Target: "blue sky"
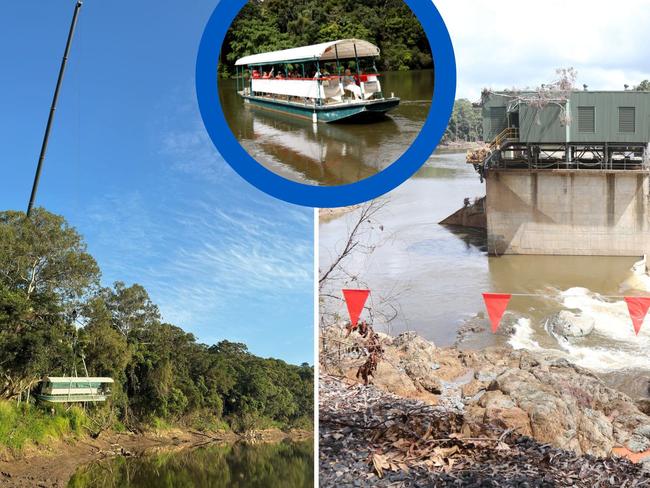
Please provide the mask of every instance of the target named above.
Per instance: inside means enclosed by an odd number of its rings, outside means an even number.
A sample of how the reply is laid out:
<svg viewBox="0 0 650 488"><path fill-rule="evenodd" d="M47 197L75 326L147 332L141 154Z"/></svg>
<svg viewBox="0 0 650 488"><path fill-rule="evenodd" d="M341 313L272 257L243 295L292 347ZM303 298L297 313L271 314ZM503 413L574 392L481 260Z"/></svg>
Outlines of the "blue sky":
<svg viewBox="0 0 650 488"><path fill-rule="evenodd" d="M211 344L223 339L245 342L255 354L278 357L294 363L313 362L313 211L275 200L256 190L234 173L215 150L202 126L194 93L195 58L202 30L217 1L199 0L86 1L82 10L36 203L64 216L83 234L103 273L104 285L120 280L145 286L167 320L193 332L201 342ZM75 0L35 0L28 2L2 2L0 10L0 140L0 209L26 209L41 141Z"/></svg>

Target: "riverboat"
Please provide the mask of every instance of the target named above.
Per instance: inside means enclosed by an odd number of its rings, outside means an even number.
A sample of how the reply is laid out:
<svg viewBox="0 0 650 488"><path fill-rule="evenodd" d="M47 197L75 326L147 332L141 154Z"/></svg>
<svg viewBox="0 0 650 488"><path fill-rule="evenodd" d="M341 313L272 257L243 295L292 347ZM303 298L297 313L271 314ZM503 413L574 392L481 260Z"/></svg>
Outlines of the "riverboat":
<svg viewBox="0 0 650 488"><path fill-rule="evenodd" d="M321 122L328 123L344 121L367 121L381 117L399 105L400 99L393 94L385 98L375 60L380 56L380 49L370 42L356 39L345 39L307 46L246 56L236 61L237 77L237 92L247 103L257 107L280 112L307 119L315 123Z"/></svg>
<svg viewBox="0 0 650 488"><path fill-rule="evenodd" d="M91 402L104 402L110 394L110 387L114 382L112 378L104 377L55 377L47 376L42 379L37 397L40 401L52 403Z"/></svg>

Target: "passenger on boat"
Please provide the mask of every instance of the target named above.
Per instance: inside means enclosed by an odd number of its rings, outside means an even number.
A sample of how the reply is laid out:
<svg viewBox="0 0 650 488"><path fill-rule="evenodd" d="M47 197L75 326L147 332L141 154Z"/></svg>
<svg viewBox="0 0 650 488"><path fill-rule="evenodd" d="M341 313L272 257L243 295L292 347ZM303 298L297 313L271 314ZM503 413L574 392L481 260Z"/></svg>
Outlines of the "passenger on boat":
<svg viewBox="0 0 650 488"><path fill-rule="evenodd" d="M345 69L345 75L343 78L343 84L344 90L351 93L357 100L361 98L361 91L360 87L356 83L356 79L352 74L350 69Z"/></svg>
<svg viewBox="0 0 650 488"><path fill-rule="evenodd" d="M285 79L284 74L281 72L279 72L276 77L276 79L281 79L279 80Z"/></svg>
<svg viewBox="0 0 650 488"><path fill-rule="evenodd" d="M257 70L253 70L252 73L252 78L254 79L258 79L260 78L260 74Z"/></svg>

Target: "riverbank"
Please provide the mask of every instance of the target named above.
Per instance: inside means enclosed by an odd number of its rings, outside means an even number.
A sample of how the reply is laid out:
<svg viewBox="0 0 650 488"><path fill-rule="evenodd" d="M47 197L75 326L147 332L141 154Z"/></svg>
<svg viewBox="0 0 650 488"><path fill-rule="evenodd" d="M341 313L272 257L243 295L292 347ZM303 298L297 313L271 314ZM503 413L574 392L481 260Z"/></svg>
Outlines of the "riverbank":
<svg viewBox="0 0 650 488"><path fill-rule="evenodd" d="M321 222L325 222L336 219L361 207L359 205L354 205L350 206L333 208L322 208L318 210L319 220Z"/></svg>
<svg viewBox="0 0 650 488"><path fill-rule="evenodd" d="M286 439L294 441L302 441L313 437L313 433L308 431L294 430L287 433L277 429L268 429L241 436L233 432L204 432L175 429L138 434L106 432L96 439L88 437L65 441L54 441L47 446L35 446L26 450L20 457L12 459L4 459L0 461L0 487L23 488L31 487L54 488L66 487L71 477L79 467L92 462L120 456L142 456L153 452L191 449L214 443L256 442L271 443L280 442Z"/></svg>
<svg viewBox="0 0 650 488"><path fill-rule="evenodd" d="M343 328L329 327L324 334L322 357L327 359L321 370L328 375L323 381L331 387L329 393L321 392L321 469L327 473L325 479L334 482L338 472L353 473L355 478L377 481L382 469L394 476L393 482L404 480L450 481L461 476L483 476L482 469L492 468L494 486L514 486L517 473L529 471L528 481L546 476L557 481L562 473L582 473L580 466L589 465L577 486L590 486L608 479L604 473L611 473L617 481L600 486L621 486L625 471L641 478L642 466L650 466L650 418L641 409L643 404L608 386L593 373L552 354L538 354L501 347L493 347L478 351L466 351L453 347L439 348L411 332L392 337L379 334L383 351L370 387L360 386L355 374L363 361L364 339L355 334L345 340ZM380 430L350 424L349 419L376 418ZM391 437L396 425L400 432L420 433L426 439L421 444L412 438ZM427 416L411 415L419 409L437 413L440 420L432 424ZM392 405L383 416L380 406L382 402ZM395 420L405 418L409 428L405 430ZM560 470L550 466L549 459L556 459ZM469 460L482 468L468 469ZM360 444L367 447L360 454L355 451ZM351 457L347 460L340 456L348 450ZM633 465L620 457L629 458L638 463ZM340 354L331 354L333 346ZM347 434L338 430L347 426Z"/></svg>
<svg viewBox="0 0 650 488"><path fill-rule="evenodd" d="M452 141L439 144L436 149L436 153L446 154L447 153L459 153L477 149L485 145L485 143L481 141Z"/></svg>

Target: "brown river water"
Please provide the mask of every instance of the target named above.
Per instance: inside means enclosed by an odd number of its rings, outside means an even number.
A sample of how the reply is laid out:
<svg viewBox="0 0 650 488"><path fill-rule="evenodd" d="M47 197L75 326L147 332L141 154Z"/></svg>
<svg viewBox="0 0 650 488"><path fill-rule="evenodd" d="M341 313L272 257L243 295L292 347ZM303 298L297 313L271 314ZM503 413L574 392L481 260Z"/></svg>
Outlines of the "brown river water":
<svg viewBox="0 0 650 488"><path fill-rule="evenodd" d="M68 488L153 488L170 487L218 488L311 488L314 484L314 442L282 443L253 445L247 444L208 445L200 448L177 451L164 451L143 456L111 458L95 462L79 468L68 484Z"/></svg>
<svg viewBox="0 0 650 488"><path fill-rule="evenodd" d="M390 324L374 323L377 329L397 333L410 329L441 346L453 345L460 329L469 324L484 329L468 336L460 346L471 348L500 345L533 350L550 350L600 374L612 384L635 396L647 396L650 376L650 318L636 338L623 300L601 297L628 294L649 294L650 277L634 273L631 268L640 257L508 256L488 257L484 231L454 230L437 223L462 206L464 197L484 196L485 188L470 165L465 164L464 154L434 154L416 176L389 194L387 204L375 218L382 228L364 236L364 247L377 246L371 253L361 252L352 255L344 265L351 276L358 274L371 290L372 306L391 296L400 313ZM351 213L320 223L320 266L325 268L342 245L356 214ZM594 321L596 329L586 337L566 339L557 337L546 331L547 318L562 310L568 310ZM513 298L503 319L504 329L514 329L514 334L490 333L481 292L536 294L541 296ZM345 317L346 311L336 301L325 301L323 306ZM331 289L358 285L340 280Z"/></svg>
<svg viewBox="0 0 650 488"><path fill-rule="evenodd" d="M396 161L417 137L429 112L433 91L433 70L382 73L381 80L384 92L401 98L401 104L378 122L365 123L314 124L310 121L246 105L236 92L236 80L219 80L219 90L223 111L230 127L242 146L259 162L269 169L289 179L306 184L332 186L352 183L374 175Z"/></svg>

